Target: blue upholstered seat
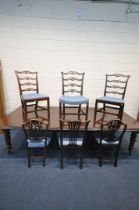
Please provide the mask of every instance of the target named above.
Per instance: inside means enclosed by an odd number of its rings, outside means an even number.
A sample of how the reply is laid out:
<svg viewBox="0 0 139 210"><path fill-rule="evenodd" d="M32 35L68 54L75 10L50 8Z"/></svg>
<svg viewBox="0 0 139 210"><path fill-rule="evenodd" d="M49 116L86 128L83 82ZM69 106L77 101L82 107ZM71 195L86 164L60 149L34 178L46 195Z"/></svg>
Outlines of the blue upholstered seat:
<svg viewBox="0 0 139 210"><path fill-rule="evenodd" d="M109 102L120 103L124 103L124 99L120 98L112 97L108 96L104 96L102 97L101 97L98 99L104 101Z"/></svg>
<svg viewBox="0 0 139 210"><path fill-rule="evenodd" d="M67 146L71 144L70 143L69 138L64 137L63 140L63 146ZM80 145L81 147L83 139L81 138L77 138L76 141L75 145L78 145L76 146ZM59 140L59 145L61 145L60 141L60 137L58 140Z"/></svg>
<svg viewBox="0 0 139 210"><path fill-rule="evenodd" d="M109 141L109 142L104 139L101 140L103 145L118 145L119 141L112 141L114 142ZM100 144L100 138L96 138L97 143Z"/></svg>
<svg viewBox="0 0 139 210"><path fill-rule="evenodd" d="M42 99L47 97L49 96L38 93L30 93L28 94L23 94L22 96L23 100L26 100L24 101L29 100L35 100Z"/></svg>
<svg viewBox="0 0 139 210"><path fill-rule="evenodd" d="M62 95L59 100L61 104L62 103L65 104L74 105L85 104L89 102L89 99L87 97L83 96L70 96Z"/></svg>
<svg viewBox="0 0 139 210"><path fill-rule="evenodd" d="M31 148L40 148L38 147L42 148L46 146L45 145L46 140L44 139L43 139L40 141L36 141L36 142L29 139L27 139L28 147ZM47 142L48 146L51 140L50 138L47 138Z"/></svg>

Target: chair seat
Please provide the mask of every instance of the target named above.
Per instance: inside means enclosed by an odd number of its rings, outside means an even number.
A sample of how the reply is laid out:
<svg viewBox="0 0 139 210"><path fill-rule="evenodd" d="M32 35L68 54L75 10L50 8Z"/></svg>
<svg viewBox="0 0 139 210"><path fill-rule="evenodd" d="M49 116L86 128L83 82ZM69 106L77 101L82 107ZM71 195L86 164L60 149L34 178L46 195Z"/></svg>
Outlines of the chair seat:
<svg viewBox="0 0 139 210"><path fill-rule="evenodd" d="M66 146L71 145L70 140L69 142L69 138L65 138L67 137L63 138L63 146ZM75 144L73 145L81 146L82 144L82 138L77 138L77 140ZM59 145L61 145L60 141L60 137L59 140Z"/></svg>
<svg viewBox="0 0 139 210"><path fill-rule="evenodd" d="M103 139L102 140L102 144L105 145L118 145L119 141L110 142L109 140L109 142ZM96 138L97 143L100 144L100 138Z"/></svg>
<svg viewBox="0 0 139 210"><path fill-rule="evenodd" d="M42 100L50 97L46 96L48 95L44 95L39 93L32 93L28 94L24 94L23 93L22 98L24 101L37 100Z"/></svg>
<svg viewBox="0 0 139 210"><path fill-rule="evenodd" d="M46 140L44 139L43 139L39 142L35 142L29 139L27 139L28 147L31 148L41 148L45 147L45 144ZM48 145L50 143L51 139L49 138L47 138L47 143Z"/></svg>
<svg viewBox="0 0 139 210"><path fill-rule="evenodd" d="M74 105L85 104L89 102L89 99L87 97L83 96L68 96L62 95L59 100L61 103L66 104Z"/></svg>
<svg viewBox="0 0 139 210"><path fill-rule="evenodd" d="M100 97L100 98L96 100L105 102L110 103L108 102L112 103L115 103L120 104L118 103L123 104L124 104L124 100L120 98L113 97L107 96L102 96L104 97Z"/></svg>

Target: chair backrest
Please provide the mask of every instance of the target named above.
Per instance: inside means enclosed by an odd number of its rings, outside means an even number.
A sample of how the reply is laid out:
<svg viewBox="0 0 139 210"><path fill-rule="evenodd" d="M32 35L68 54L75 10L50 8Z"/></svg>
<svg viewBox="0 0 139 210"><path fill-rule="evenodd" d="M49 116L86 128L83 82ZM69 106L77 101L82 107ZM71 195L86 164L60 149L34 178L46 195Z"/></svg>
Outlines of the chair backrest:
<svg viewBox="0 0 139 210"><path fill-rule="evenodd" d="M20 94L20 96L29 92L34 93L38 93L39 89L38 91L38 72L24 71L15 71L15 73L17 78Z"/></svg>
<svg viewBox="0 0 139 210"><path fill-rule="evenodd" d="M128 81L130 77L129 75L117 74L106 74L105 88L104 92L104 96L113 95L117 96L123 99L124 99L125 94L127 86Z"/></svg>
<svg viewBox="0 0 139 210"><path fill-rule="evenodd" d="M70 144L76 144L76 143L78 140L79 139L83 141L85 139L87 131L88 126L90 121L89 120L87 121L73 121L75 120L68 121L64 120L60 120L60 138L62 142L62 139L63 137L64 139L65 135L68 140Z"/></svg>
<svg viewBox="0 0 139 210"><path fill-rule="evenodd" d="M103 139L104 140L109 143L113 143L117 141L119 141L119 144L121 144L121 141L126 130L127 126L127 125L122 122L121 120L117 119L118 120L113 120L105 124L102 124L101 127L101 134L100 143Z"/></svg>
<svg viewBox="0 0 139 210"><path fill-rule="evenodd" d="M79 73L75 71L71 71L67 72L61 72L62 76L62 94L65 95L74 95L72 94L79 95L83 95L83 90L84 74L86 73Z"/></svg>
<svg viewBox="0 0 139 210"><path fill-rule="evenodd" d="M42 140L47 140L47 134L48 128L48 124L46 124L41 121L37 119L32 119L22 124L22 125L26 139L27 141L28 139L31 140L33 142L40 142Z"/></svg>

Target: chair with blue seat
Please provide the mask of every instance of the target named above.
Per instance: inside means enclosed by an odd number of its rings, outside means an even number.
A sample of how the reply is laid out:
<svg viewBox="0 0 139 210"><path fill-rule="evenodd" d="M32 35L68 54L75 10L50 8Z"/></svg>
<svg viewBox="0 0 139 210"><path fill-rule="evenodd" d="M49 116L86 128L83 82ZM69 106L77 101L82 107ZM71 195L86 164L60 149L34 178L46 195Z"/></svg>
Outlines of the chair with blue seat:
<svg viewBox="0 0 139 210"><path fill-rule="evenodd" d="M59 100L59 118L65 120L66 118L66 116L70 116L70 120L72 115L73 116L77 118L75 119L81 119L81 116L85 118L86 121L88 118L89 99L83 95L83 87L84 77L84 73L80 73L75 71L70 71L68 72L61 72L62 76L62 95ZM84 105L84 108L81 106Z"/></svg>
<svg viewBox="0 0 139 210"><path fill-rule="evenodd" d="M96 99L95 105L94 116L94 128L97 123L102 124L106 115L111 115L115 116L119 119L122 120L123 113L124 109L124 99L128 82L128 81L130 77L129 75L115 74L106 74L105 88L104 92L104 96L100 97L101 98ZM99 119L97 119L97 113L102 113L102 117ZM98 106L101 105L101 107Z"/></svg>
<svg viewBox="0 0 139 210"><path fill-rule="evenodd" d="M64 152L67 148L68 149L71 151L70 154L73 154L74 151L78 149L80 149L80 169L82 169L83 165L83 155L85 146L85 142L87 139L87 132L88 126L90 121L89 120L85 121L77 120L68 120L68 121L60 119L60 132L59 141L61 157L60 161L61 169L63 169L64 163L63 165L64 159Z"/></svg>
<svg viewBox="0 0 139 210"><path fill-rule="evenodd" d="M27 148L28 164L29 169L31 166L32 160L38 158L43 160L43 166L45 166L45 162L47 157L48 148L51 140L48 136L48 124L46 124L41 121L37 119L31 119L22 124L23 130L25 135Z"/></svg>
<svg viewBox="0 0 139 210"><path fill-rule="evenodd" d="M44 118L45 121L46 119L49 125L50 121L50 112L49 97L50 96L39 93L38 78L38 72L26 71L15 71L18 83L20 95L21 103L22 105L23 117L25 121L29 118L28 114L34 112L35 114L36 119L37 117L38 119L41 114L41 118ZM44 112L42 115L42 111L45 111L45 115Z"/></svg>
<svg viewBox="0 0 139 210"><path fill-rule="evenodd" d="M127 125L125 124L120 120L113 120L103 124L101 126L100 136L96 138L97 144L98 142L99 150L99 165L101 168L102 164L102 159L114 159L114 166L117 167L117 163L120 149L123 137L125 132L127 128Z"/></svg>

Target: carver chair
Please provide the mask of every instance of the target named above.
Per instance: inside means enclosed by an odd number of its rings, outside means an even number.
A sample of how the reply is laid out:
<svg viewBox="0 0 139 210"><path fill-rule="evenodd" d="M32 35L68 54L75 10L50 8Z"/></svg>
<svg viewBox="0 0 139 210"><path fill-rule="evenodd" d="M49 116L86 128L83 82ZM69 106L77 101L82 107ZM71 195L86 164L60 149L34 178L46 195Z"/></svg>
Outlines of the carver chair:
<svg viewBox="0 0 139 210"><path fill-rule="evenodd" d="M96 140L98 144L99 148L99 165L101 168L102 164L102 159L114 159L114 166L117 167L117 165L118 157L122 141L122 139L126 130L127 126L128 125L124 124L121 120L113 120L105 124L102 124L101 127L100 137L97 137Z"/></svg>
<svg viewBox="0 0 139 210"><path fill-rule="evenodd" d="M69 154L73 154L74 150L79 148L80 150L80 169L82 169L83 165L83 156L85 144L85 142L87 135L87 131L88 125L90 121L72 121L74 120L68 121L60 119L60 133L59 142L61 154L61 160L60 158L61 165L61 169L63 169L64 156L64 152L67 148L68 149L72 152Z"/></svg>
<svg viewBox="0 0 139 210"><path fill-rule="evenodd" d="M103 123L106 114L107 114L115 116L120 119L122 120L123 113L124 107L124 99L128 82L128 81L130 77L129 75L115 74L106 74L105 88L104 92L104 96L97 99L96 100L95 104L94 117L94 128L97 122L98 123L100 124ZM102 117L101 118L97 120L97 113L102 113ZM100 104L103 107L99 107Z"/></svg>
<svg viewBox="0 0 139 210"><path fill-rule="evenodd" d="M31 164L34 159L38 158L43 160L43 166L45 166L45 162L47 157L48 147L50 143L51 139L47 136L48 132L48 124L45 124L37 119L31 119L22 124L23 130L25 135L27 147L28 165L29 169L31 166Z"/></svg>
<svg viewBox="0 0 139 210"><path fill-rule="evenodd" d="M62 119L66 119L66 116L70 116L70 120L72 115L72 117L74 116L77 120L81 119L81 116L85 118L86 121L88 118L88 114L89 100L87 97L83 96L83 89L84 73L79 73L75 71L71 71L64 73L65 72L61 72L62 76L62 95L59 100L59 118ZM82 105L84 105L85 106L83 110Z"/></svg>
<svg viewBox="0 0 139 210"><path fill-rule="evenodd" d="M39 93L38 80L38 72L24 71L15 71L18 83L20 95L21 103L22 105L23 117L25 121L29 118L28 114L34 112L36 118L39 118L40 115L45 121L46 119L49 125L50 122L50 111L49 100L49 96ZM43 112L42 114L42 111L45 111L45 113Z"/></svg>

